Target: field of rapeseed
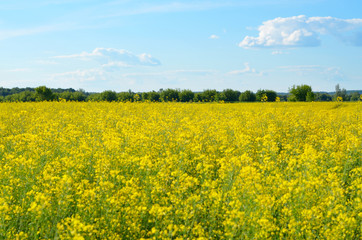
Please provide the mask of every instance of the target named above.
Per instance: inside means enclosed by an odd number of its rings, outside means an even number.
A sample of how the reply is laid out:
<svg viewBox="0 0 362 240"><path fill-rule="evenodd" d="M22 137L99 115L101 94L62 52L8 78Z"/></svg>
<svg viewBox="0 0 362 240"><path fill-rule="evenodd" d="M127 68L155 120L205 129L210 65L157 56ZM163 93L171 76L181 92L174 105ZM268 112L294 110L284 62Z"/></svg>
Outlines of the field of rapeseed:
<svg viewBox="0 0 362 240"><path fill-rule="evenodd" d="M45 102L41 103L0 103L0 239L360 239L362 222L362 103L281 103L219 104L142 103L104 103Z"/></svg>

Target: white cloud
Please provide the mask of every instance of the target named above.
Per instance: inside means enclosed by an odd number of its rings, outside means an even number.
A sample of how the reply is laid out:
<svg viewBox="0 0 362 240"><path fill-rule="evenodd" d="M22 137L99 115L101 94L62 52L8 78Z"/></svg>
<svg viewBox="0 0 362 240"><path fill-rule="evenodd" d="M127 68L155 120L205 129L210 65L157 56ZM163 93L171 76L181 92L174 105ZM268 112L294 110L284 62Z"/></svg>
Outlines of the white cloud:
<svg viewBox="0 0 362 240"><path fill-rule="evenodd" d="M245 64L244 62L244 69L231 71L226 74L230 75L234 75L249 74L253 74L257 76L262 76L263 74L263 72L260 72L255 69L250 67L249 65L250 64L246 62Z"/></svg>
<svg viewBox="0 0 362 240"><path fill-rule="evenodd" d="M308 17L301 15L302 16L297 16L282 18L281 17L266 21L258 28L259 34L257 37L250 36L246 36L239 44L240 47L248 48L271 47L311 47L320 45L320 40L319 36L322 34L326 34L335 36L345 42L355 45L360 45L362 41L362 19L342 19L330 17ZM345 34L354 30L361 30L360 32L354 33L352 37Z"/></svg>
<svg viewBox="0 0 362 240"><path fill-rule="evenodd" d="M219 39L219 36L213 34L213 35L210 36L209 39Z"/></svg>
<svg viewBox="0 0 362 240"><path fill-rule="evenodd" d="M105 67L120 67L143 66L157 66L161 64L159 60L146 53L136 55L126 50L122 50L111 48L97 48L90 52L83 52L79 54L65 55L52 57L58 59L73 59L90 60L94 60L100 62Z"/></svg>

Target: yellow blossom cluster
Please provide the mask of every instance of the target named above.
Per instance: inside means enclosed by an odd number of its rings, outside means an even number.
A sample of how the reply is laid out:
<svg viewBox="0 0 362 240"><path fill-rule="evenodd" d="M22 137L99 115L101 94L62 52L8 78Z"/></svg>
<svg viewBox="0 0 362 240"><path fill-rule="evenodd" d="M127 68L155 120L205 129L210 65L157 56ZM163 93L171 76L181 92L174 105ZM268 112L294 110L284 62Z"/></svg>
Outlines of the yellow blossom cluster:
<svg viewBox="0 0 362 240"><path fill-rule="evenodd" d="M222 104L212 103L164 103L43 102L39 103L0 103L0 239L362 239L362 103L291 103L279 102Z"/></svg>

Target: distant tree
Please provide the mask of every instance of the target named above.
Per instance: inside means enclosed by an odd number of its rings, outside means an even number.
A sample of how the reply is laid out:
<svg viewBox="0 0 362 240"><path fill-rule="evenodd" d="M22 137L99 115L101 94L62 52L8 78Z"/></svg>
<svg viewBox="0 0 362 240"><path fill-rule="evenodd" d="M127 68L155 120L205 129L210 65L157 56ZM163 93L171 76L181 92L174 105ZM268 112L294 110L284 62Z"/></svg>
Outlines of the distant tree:
<svg viewBox="0 0 362 240"><path fill-rule="evenodd" d="M332 101L332 96L327 93L316 93L315 96L315 101Z"/></svg>
<svg viewBox="0 0 362 240"><path fill-rule="evenodd" d="M239 101L244 102L254 102L256 101L256 97L255 93L249 90L245 90L247 91L242 92L239 97Z"/></svg>
<svg viewBox="0 0 362 240"><path fill-rule="evenodd" d="M194 95L193 102L201 102L202 100L202 94L200 93L195 93Z"/></svg>
<svg viewBox="0 0 362 240"><path fill-rule="evenodd" d="M149 92L144 92L141 94L141 98L143 102L144 101L148 100Z"/></svg>
<svg viewBox="0 0 362 240"><path fill-rule="evenodd" d="M346 89L342 88L344 89L341 89L338 83L335 87L335 91L334 100L335 100L339 97L340 97L344 100L342 101L347 101L349 100Z"/></svg>
<svg viewBox="0 0 362 240"><path fill-rule="evenodd" d="M72 93L67 91L59 93L55 93L55 96L58 100L63 99L67 101L71 101L72 99Z"/></svg>
<svg viewBox="0 0 362 240"><path fill-rule="evenodd" d="M278 95L278 96L281 102L282 101L287 101L288 99L288 95L286 94L282 94Z"/></svg>
<svg viewBox="0 0 362 240"><path fill-rule="evenodd" d="M117 100L123 102L132 102L134 100L134 96L135 94L130 90L127 92L121 92L117 94Z"/></svg>
<svg viewBox="0 0 362 240"><path fill-rule="evenodd" d="M351 93L349 98L351 102L352 101L359 101L360 100L360 96L361 96L358 92L355 92Z"/></svg>
<svg viewBox="0 0 362 240"><path fill-rule="evenodd" d="M10 89L9 95L12 95L18 93L22 91L23 90L17 87L14 88Z"/></svg>
<svg viewBox="0 0 362 240"><path fill-rule="evenodd" d="M306 101L309 102L311 102L315 100L315 94L311 91L312 92L308 92L306 97Z"/></svg>
<svg viewBox="0 0 362 240"><path fill-rule="evenodd" d="M0 88L0 96L3 97L7 95L8 89L1 87ZM3 99L2 97L1 99Z"/></svg>
<svg viewBox="0 0 362 240"><path fill-rule="evenodd" d="M37 97L35 92L34 91L30 91L26 90L26 91L21 92L10 95L7 95L4 99L5 101L12 102L32 102L37 100Z"/></svg>
<svg viewBox="0 0 362 240"><path fill-rule="evenodd" d="M92 93L88 95L86 99L86 101L93 101L91 102L96 101L101 101L101 93Z"/></svg>
<svg viewBox="0 0 362 240"><path fill-rule="evenodd" d="M148 92L148 97L147 99L152 102L156 102L160 101L160 93L153 91L152 92Z"/></svg>
<svg viewBox="0 0 362 240"><path fill-rule="evenodd" d="M100 100L103 101L109 101L107 102L115 101L117 100L117 96L116 92L109 90L105 90L107 91L103 91L100 95Z"/></svg>
<svg viewBox="0 0 362 240"><path fill-rule="evenodd" d="M62 92L55 94L58 99L65 99L67 101L85 101L87 97L86 96L84 92L77 91L73 92L69 91L65 91L63 92Z"/></svg>
<svg viewBox="0 0 362 240"><path fill-rule="evenodd" d="M222 100L226 102L234 102L239 101L240 91L229 89L224 89L219 95L219 100Z"/></svg>
<svg viewBox="0 0 362 240"><path fill-rule="evenodd" d="M85 101L87 96L86 95L84 91L77 91L73 93L72 94L74 101Z"/></svg>
<svg viewBox="0 0 362 240"><path fill-rule="evenodd" d="M54 94L53 94L51 89L44 86L40 86L36 88L35 89L36 93L36 97L38 101L50 101L54 99Z"/></svg>
<svg viewBox="0 0 362 240"><path fill-rule="evenodd" d="M275 91L271 90L258 90L256 94L256 100L258 101L262 101L263 97L265 97L266 95L267 100L265 101L271 102L275 102L276 96L277 98L277 93Z"/></svg>
<svg viewBox="0 0 362 240"><path fill-rule="evenodd" d="M160 96L161 100L166 102L171 101L178 101L179 99L179 92L181 92L177 89L173 89L167 88L169 89L163 90L160 94Z"/></svg>
<svg viewBox="0 0 362 240"><path fill-rule="evenodd" d="M180 102L189 102L193 100L195 94L190 90L183 90L179 92L179 98Z"/></svg>
<svg viewBox="0 0 362 240"><path fill-rule="evenodd" d="M19 101L28 102L32 102L36 101L36 92L27 90L25 91L24 91L20 93L18 93L19 95Z"/></svg>
<svg viewBox="0 0 362 240"><path fill-rule="evenodd" d="M206 90L204 90L201 94L200 92L200 97L202 101L207 102L211 102L218 101L219 99L219 94L216 90L208 89Z"/></svg>
<svg viewBox="0 0 362 240"><path fill-rule="evenodd" d="M292 101L307 101L307 95L308 97L308 101L313 101L314 99L314 94L313 94L311 86L307 85L301 85L297 86L293 85L294 86L290 89L289 90L290 96L289 100Z"/></svg>
<svg viewBox="0 0 362 240"><path fill-rule="evenodd" d="M63 88L59 88L55 89L51 89L53 93L57 93L68 92L74 92L76 91L72 88L62 89Z"/></svg>

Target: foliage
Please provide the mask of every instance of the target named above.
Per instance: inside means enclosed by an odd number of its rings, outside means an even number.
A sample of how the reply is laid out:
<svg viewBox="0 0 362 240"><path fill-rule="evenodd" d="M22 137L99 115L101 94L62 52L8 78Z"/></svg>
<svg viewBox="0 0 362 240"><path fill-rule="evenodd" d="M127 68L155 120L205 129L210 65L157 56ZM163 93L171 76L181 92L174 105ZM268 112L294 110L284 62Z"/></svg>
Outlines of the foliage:
<svg viewBox="0 0 362 240"><path fill-rule="evenodd" d="M118 100L117 99L117 93L113 91L109 90L105 90L107 91L103 91L100 95L100 100L103 101L107 101L109 102Z"/></svg>
<svg viewBox="0 0 362 240"><path fill-rule="evenodd" d="M338 98L339 97L340 97L344 100L342 101L347 101L349 100L349 96L347 94L346 89L343 88L341 89L338 83L335 87L335 93L334 98L335 102Z"/></svg>
<svg viewBox="0 0 362 240"><path fill-rule="evenodd" d="M229 89L224 89L219 95L219 100L221 100L227 102L235 102L239 101L240 91Z"/></svg>
<svg viewBox="0 0 362 240"><path fill-rule="evenodd" d="M46 87L47 86L40 86L36 88L35 89L36 93L36 97L38 101L50 101L54 99L54 95L51 89Z"/></svg>
<svg viewBox="0 0 362 240"><path fill-rule="evenodd" d="M194 96L193 102L202 102L202 96L201 98L202 94L200 93L195 93Z"/></svg>
<svg viewBox="0 0 362 240"><path fill-rule="evenodd" d="M101 101L101 93L95 93L88 95L86 101L90 101L92 102L97 101Z"/></svg>
<svg viewBox="0 0 362 240"><path fill-rule="evenodd" d="M311 91L309 92L308 92L306 96L306 100L307 102L311 102L315 100L315 94Z"/></svg>
<svg viewBox="0 0 362 240"><path fill-rule="evenodd" d="M6 96L20 93L26 91L30 92L34 92L36 90L33 88L28 88L30 87L24 88L19 88L17 87L13 88L9 89L11 88L6 88L0 87L0 96L6 97Z"/></svg>
<svg viewBox="0 0 362 240"><path fill-rule="evenodd" d="M43 102L39 103L0 103L0 239L356 239L361 239L362 141L360 120L362 116L361 103L338 103L340 107L334 107L336 103L329 103L209 104L85 102Z"/></svg>
<svg viewBox="0 0 362 240"><path fill-rule="evenodd" d="M277 93L275 91L271 90L261 90L261 89L257 91L256 96L256 100L259 101L263 101L261 100L266 99L267 102L275 102L277 95Z"/></svg>
<svg viewBox="0 0 362 240"><path fill-rule="evenodd" d="M180 102L189 102L193 101L195 94L190 90L183 90L179 92L179 98Z"/></svg>
<svg viewBox="0 0 362 240"><path fill-rule="evenodd" d="M142 98L143 100L147 100L151 102L156 102L160 101L160 93L153 91L149 92L145 92L142 94Z"/></svg>
<svg viewBox="0 0 362 240"><path fill-rule="evenodd" d="M134 100L134 96L135 94L130 90L127 92L123 92L117 93L117 101L126 102L132 102Z"/></svg>
<svg viewBox="0 0 362 240"><path fill-rule="evenodd" d="M219 99L219 92L218 94L217 90L211 89L207 89L205 90L201 93L200 93L198 97L202 100L200 101L207 102L211 102L218 101Z"/></svg>
<svg viewBox="0 0 362 240"><path fill-rule="evenodd" d="M350 97L350 101L359 101L361 96L362 96L362 95L357 92L352 92L354 93L351 93Z"/></svg>
<svg viewBox="0 0 362 240"><path fill-rule="evenodd" d="M28 90L21 92L10 95L7 95L4 99L4 101L13 102L33 102L37 100L37 96L35 92L33 91L26 91Z"/></svg>
<svg viewBox="0 0 362 240"><path fill-rule="evenodd" d="M87 97L84 92L78 91L66 91L64 92L63 92L55 94L55 96L59 99L63 99L67 101L85 101Z"/></svg>
<svg viewBox="0 0 362 240"><path fill-rule="evenodd" d="M169 89L163 90L160 94L160 99L165 102L172 101L178 101L179 99L179 92L181 92L177 89L173 89L167 88Z"/></svg>
<svg viewBox="0 0 362 240"><path fill-rule="evenodd" d="M242 102L254 102L256 101L256 97L255 93L249 90L245 91L240 94L239 101Z"/></svg>
<svg viewBox="0 0 362 240"><path fill-rule="evenodd" d="M322 102L328 101L332 101L332 96L331 96L327 93L319 93L315 94L315 101L324 101Z"/></svg>
<svg viewBox="0 0 362 240"><path fill-rule="evenodd" d="M307 85L299 85L297 86L293 85L293 86L289 91L291 95L289 99L289 101L314 101L314 94L313 94L311 86Z"/></svg>

